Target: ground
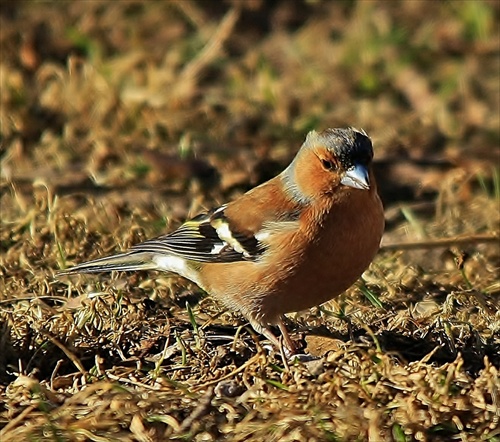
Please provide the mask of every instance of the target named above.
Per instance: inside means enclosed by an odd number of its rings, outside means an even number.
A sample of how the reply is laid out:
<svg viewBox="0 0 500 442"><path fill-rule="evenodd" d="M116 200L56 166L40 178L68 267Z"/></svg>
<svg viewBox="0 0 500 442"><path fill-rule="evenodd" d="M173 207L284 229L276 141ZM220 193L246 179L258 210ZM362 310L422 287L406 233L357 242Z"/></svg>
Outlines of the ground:
<svg viewBox="0 0 500 442"><path fill-rule="evenodd" d="M243 1L2 2L0 6L1 81L0 138L0 289L0 440L156 441L165 440L224 441L500 440L500 239L499 3L494 1ZM67 266L120 250L149 237L172 230L189 217L234 198L284 169L310 130L345 126L364 128L374 142L376 174L388 224L380 252L363 278L343 295L322 306L287 316L289 329L316 361L285 360L237 314L229 312L193 285L177 277L149 272L56 277Z"/></svg>

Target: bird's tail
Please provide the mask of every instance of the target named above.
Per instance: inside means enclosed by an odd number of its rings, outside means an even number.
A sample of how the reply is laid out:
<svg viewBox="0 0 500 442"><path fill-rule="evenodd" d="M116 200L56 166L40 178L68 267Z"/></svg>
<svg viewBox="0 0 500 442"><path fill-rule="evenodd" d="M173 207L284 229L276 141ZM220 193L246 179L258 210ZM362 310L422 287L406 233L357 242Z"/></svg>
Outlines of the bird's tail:
<svg viewBox="0 0 500 442"><path fill-rule="evenodd" d="M117 271L125 271L148 270L156 269L157 267L149 252L139 252L131 251L82 263L58 273L57 276L75 273L95 273Z"/></svg>

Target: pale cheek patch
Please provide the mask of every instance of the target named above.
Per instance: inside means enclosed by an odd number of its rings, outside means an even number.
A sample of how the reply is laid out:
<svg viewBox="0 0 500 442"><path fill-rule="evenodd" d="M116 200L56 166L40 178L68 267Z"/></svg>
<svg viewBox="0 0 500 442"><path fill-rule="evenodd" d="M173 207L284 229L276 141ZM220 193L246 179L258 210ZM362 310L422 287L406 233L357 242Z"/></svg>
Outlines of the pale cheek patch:
<svg viewBox="0 0 500 442"><path fill-rule="evenodd" d="M187 279L192 281L199 285L198 280L198 273L189 267L186 260L180 257L176 256L159 256L153 258L154 262L157 264L159 269L167 271L176 273Z"/></svg>

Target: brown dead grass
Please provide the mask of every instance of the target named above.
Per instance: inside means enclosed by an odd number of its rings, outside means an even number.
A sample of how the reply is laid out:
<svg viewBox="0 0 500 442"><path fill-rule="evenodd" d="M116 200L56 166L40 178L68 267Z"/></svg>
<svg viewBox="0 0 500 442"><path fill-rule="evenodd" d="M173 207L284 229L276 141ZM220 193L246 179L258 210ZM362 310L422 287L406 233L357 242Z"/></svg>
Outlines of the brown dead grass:
<svg viewBox="0 0 500 442"><path fill-rule="evenodd" d="M247 327L237 315L222 310L214 301L180 278L144 273L55 279L54 273L68 265L118 250L177 226L184 219L234 197L280 171L291 158L309 129L351 125L364 128L374 138L379 187L386 206L387 230L383 243L426 242L459 235L498 236L500 225L500 143L498 3L494 2L259 2L92 2L61 3L5 2L0 5L1 82L0 281L0 440L109 441L203 440L334 441L368 440L499 441L500 413L500 245L494 241L380 252L361 284L322 307L291 315L289 326L319 360L287 363Z"/></svg>

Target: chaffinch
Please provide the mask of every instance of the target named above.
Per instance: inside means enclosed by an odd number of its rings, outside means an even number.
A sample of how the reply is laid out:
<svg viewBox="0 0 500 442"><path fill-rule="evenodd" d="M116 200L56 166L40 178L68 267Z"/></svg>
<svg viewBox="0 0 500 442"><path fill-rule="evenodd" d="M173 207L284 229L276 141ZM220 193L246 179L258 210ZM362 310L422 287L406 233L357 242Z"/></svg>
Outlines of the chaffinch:
<svg viewBox="0 0 500 442"><path fill-rule="evenodd" d="M68 269L62 273L92 273L114 271L156 270L175 273L195 283L228 307L241 313L257 331L279 347L279 341L269 326L277 324L282 334L286 348L292 355L296 348L283 323L283 315L321 304L340 294L353 284L368 266L378 251L384 228L384 213L372 172L373 145L364 131L348 128L344 129L328 129L320 133L311 131L291 164L279 175L242 195L237 199L210 212L201 214L186 222L173 232L135 245L126 252L80 264Z"/></svg>

